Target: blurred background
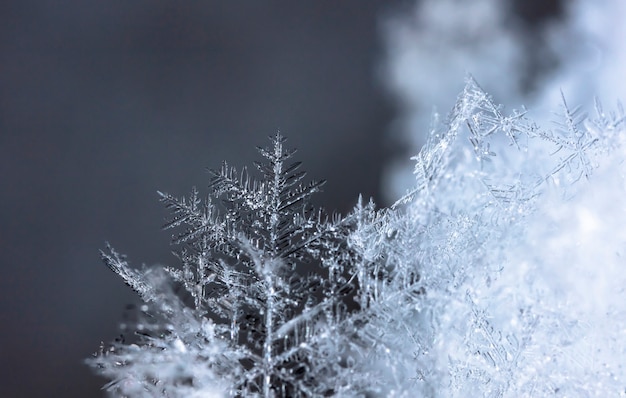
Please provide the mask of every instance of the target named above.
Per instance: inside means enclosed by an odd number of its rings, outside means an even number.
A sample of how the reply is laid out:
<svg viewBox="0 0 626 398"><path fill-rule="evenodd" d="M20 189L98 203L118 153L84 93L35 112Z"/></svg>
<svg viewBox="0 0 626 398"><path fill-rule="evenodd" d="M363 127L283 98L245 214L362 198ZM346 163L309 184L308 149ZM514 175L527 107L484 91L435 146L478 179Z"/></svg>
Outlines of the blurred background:
<svg viewBox="0 0 626 398"><path fill-rule="evenodd" d="M436 0L248 1L66 1L23 0L0 3L0 218L0 397L101 397L104 380L94 377L82 361L101 344L115 339L126 305L138 301L129 289L100 262L98 251L108 241L135 265L176 264L169 247L169 233L160 230L167 213L157 201L157 190L185 196L195 184L202 192L208 181L206 168L218 168L222 159L240 167L258 159L255 147L268 145L268 137L280 129L312 178L329 180L323 193L317 195L316 204L346 214L361 194L385 206L409 186L411 163L408 158L419 150L433 105L445 113L462 87L465 73L471 72L499 102L542 104L549 99L537 88L552 85L556 76L577 75L566 61L578 40L588 34L577 22L578 6L563 7L558 1ZM575 53L576 59L592 59L599 47L590 45Z"/></svg>

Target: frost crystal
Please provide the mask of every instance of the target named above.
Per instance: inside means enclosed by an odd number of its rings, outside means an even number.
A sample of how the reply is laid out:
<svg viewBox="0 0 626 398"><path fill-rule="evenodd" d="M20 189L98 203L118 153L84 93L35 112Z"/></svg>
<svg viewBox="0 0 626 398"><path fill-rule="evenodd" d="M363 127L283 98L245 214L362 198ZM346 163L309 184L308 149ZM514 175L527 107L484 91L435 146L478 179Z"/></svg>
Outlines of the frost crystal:
<svg viewBox="0 0 626 398"><path fill-rule="evenodd" d="M141 272L130 268L123 257L110 248L103 255L104 262L149 304L148 315L162 321L136 325L139 342L131 345L115 344L91 361L103 375L115 379L106 389L122 395L135 396L139 391L150 396L189 396L187 392L208 386L231 396L306 396L335 394L345 387L354 364L342 358L348 347L340 345L341 322L348 314L344 298L353 289L345 268L351 253L346 247L347 224L338 218L330 219L320 211L314 212L309 206L309 197L320 189L324 182L302 183L305 173L298 170L301 163L287 163L294 153L283 148L284 138L277 134L272 140L272 148L257 148L266 161L254 164L263 178L257 181L250 177L246 168L239 173L224 162L220 170L212 171L208 197L203 202L194 188L189 198L178 199L169 194L159 193L162 201L174 215L164 228L179 230L173 242L181 247L177 254L182 266L167 269L156 276L153 270ZM169 279L185 291L177 296L169 289Z"/></svg>
<svg viewBox="0 0 626 398"><path fill-rule="evenodd" d="M213 396L306 397L310 396L431 397L625 396L626 315L624 257L626 246L626 190L623 140L626 120L623 110L607 114L598 102L593 119L563 101L554 129L537 126L524 110L507 113L470 78L445 122L436 114L426 147L415 157L416 186L387 210L359 200L353 212L345 217L329 217L309 206L309 198L324 182L304 183L299 163L288 163L294 153L283 148L284 138L276 134L270 148L258 148L265 161L255 165L262 177L257 180L225 164L212 174L207 199L201 200L196 190L183 200L160 192L161 199L174 215L165 227L174 229L180 267L137 270L130 267L124 257L108 246L102 258L144 301L137 322L129 326L134 341L115 341L88 362L110 381L104 388L118 396Z"/></svg>

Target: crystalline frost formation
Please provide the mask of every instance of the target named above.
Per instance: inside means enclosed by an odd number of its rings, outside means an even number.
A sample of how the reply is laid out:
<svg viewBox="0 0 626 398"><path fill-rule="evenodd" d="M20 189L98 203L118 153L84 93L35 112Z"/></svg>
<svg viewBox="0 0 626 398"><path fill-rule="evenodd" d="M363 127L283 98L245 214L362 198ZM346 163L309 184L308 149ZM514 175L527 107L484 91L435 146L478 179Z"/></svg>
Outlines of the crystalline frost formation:
<svg viewBox="0 0 626 398"><path fill-rule="evenodd" d="M622 304L625 280L620 261L626 236L613 231L626 217L624 207L597 206L592 191L608 197L624 194L622 141L625 112L606 114L598 104L594 120L563 103L562 121L552 129L539 128L523 111L506 114L471 78L444 124L435 117L428 142L415 159L416 186L387 210L359 200L351 215L330 217L310 207L309 198L324 182L303 183L304 174L283 146L284 138L276 134L269 149L258 148L265 162L254 164L262 176L258 180L225 164L213 173L206 200L195 190L183 200L160 192L161 200L174 215L166 227L177 230L179 267L137 270L128 265L125 258L110 247L102 253L105 263L135 290L145 303L133 329L136 342L106 345L88 363L111 381L104 388L119 396L257 396L261 397L362 396L432 397L615 396L626 393L626 371L620 362L626 350L626 310ZM606 253L602 270L588 260L600 250ZM565 276L573 270L582 274L580 278Z"/></svg>

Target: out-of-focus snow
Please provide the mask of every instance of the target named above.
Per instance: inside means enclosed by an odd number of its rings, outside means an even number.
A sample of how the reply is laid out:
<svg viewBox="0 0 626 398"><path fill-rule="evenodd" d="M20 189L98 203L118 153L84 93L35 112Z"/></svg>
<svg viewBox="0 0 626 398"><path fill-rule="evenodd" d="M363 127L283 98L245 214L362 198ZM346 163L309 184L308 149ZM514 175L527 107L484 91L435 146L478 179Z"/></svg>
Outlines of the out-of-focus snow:
<svg viewBox="0 0 626 398"><path fill-rule="evenodd" d="M564 11L561 17L533 27L532 33L520 23L510 2L495 0L464 1L460 0L423 0L417 2L410 12L392 14L383 25L387 54L383 64L381 77L399 103L398 115L390 131L391 136L409 150L389 166L382 184L390 202L411 187L413 179L407 166L408 157L417 153L424 143L433 109L444 113L450 109L463 85L464 76L469 72L496 101L517 108L524 106L531 111L536 121L547 121L552 118L551 111L559 104L561 89L570 104L590 109L596 96L609 106L626 96L626 80L623 75L626 68L626 3L620 0L576 0L564 2Z"/></svg>

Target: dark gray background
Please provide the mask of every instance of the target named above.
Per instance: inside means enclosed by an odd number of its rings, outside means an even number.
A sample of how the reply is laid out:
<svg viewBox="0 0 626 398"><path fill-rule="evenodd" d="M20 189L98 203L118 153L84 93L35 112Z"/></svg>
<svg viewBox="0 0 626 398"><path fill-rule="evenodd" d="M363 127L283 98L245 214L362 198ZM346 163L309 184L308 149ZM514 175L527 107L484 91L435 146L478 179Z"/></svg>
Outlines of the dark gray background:
<svg viewBox="0 0 626 398"><path fill-rule="evenodd" d="M268 144L267 136L280 129L312 178L328 180L324 193L318 195L317 204L345 213L354 205L360 192L380 202L380 172L395 148L384 138L393 115L393 104L374 76L383 52L377 21L389 10L409 6L413 2L344 0L238 2L234 1L195 1L175 2L148 0L66 1L23 0L0 2L0 266L0 397L97 397L104 381L93 376L82 360L119 334L117 327L126 304L137 301L128 288L100 262L98 252L107 239L136 264L175 263L168 245L170 234L159 229L167 214L157 201L157 189L183 196L195 184L202 191L207 181L206 167L218 167L223 159L241 167L258 158L254 146ZM532 8L542 2L525 2L524 10L532 19L546 10Z"/></svg>

